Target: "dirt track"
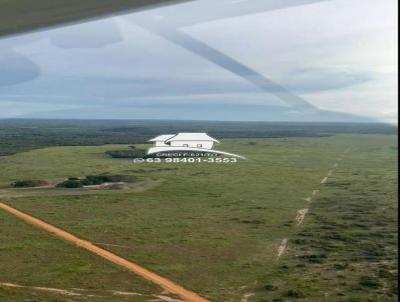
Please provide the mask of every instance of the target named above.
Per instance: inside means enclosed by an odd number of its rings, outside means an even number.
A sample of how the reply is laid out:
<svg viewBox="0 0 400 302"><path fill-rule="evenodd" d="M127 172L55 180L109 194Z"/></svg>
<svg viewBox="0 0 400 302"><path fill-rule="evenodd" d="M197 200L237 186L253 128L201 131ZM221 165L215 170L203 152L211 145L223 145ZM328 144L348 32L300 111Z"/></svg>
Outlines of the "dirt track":
<svg viewBox="0 0 400 302"><path fill-rule="evenodd" d="M119 265L156 284L168 291L179 296L186 301L191 302L210 302L210 301L193 292L188 290L169 280L152 272L141 266L125 259L99 247L86 240L83 240L69 233L32 216L18 210L12 207L0 202L0 208L10 213L31 224L49 232L57 236L91 252L109 261Z"/></svg>

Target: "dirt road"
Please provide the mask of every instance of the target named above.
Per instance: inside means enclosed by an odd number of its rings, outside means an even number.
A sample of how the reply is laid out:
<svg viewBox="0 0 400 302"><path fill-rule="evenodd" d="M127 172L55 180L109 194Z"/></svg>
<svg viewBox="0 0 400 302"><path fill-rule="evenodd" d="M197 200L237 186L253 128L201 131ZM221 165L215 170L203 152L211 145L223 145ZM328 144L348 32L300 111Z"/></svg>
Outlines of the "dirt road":
<svg viewBox="0 0 400 302"><path fill-rule="evenodd" d="M30 215L20 211L12 207L0 202L0 208L35 226L47 231L63 239L89 251L107 260L127 269L144 278L160 286L170 292L179 296L186 301L191 302L210 302L210 301L193 292L186 289L170 280L158 275L135 263L127 260L108 251L99 247L88 241L79 238L69 233Z"/></svg>

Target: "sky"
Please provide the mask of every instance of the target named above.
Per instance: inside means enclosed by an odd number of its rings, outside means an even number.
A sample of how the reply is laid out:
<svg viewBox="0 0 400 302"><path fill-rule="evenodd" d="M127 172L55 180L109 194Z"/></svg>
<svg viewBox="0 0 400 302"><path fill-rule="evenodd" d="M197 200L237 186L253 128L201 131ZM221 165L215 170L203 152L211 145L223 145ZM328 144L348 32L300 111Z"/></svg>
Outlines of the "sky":
<svg viewBox="0 0 400 302"><path fill-rule="evenodd" d="M290 121L339 120L397 122L397 4L395 0L341 0L323 1L301 0L304 4L279 8L283 0L248 0L222 1L200 0L186 4L182 4L51 29L33 33L0 39L0 118L24 117L57 118L193 119L198 120L286 120Z"/></svg>

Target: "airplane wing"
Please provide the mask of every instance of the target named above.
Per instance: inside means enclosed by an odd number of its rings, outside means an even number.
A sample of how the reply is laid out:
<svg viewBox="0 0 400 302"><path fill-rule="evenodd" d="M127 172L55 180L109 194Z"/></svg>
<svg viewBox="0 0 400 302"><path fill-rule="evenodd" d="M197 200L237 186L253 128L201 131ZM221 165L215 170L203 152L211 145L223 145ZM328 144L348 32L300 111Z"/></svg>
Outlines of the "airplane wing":
<svg viewBox="0 0 400 302"><path fill-rule="evenodd" d="M138 14L141 19L156 19L156 21L167 21L170 27L180 28L208 22L258 13L282 9L316 3L331 0L216 0L196 0L177 6L164 7L160 10L157 10L157 14L155 16L154 11L150 10L145 11Z"/></svg>
<svg viewBox="0 0 400 302"><path fill-rule="evenodd" d="M0 38L5 36L27 32L49 27L90 19L99 18L128 11L141 10L183 2L192 0L68 0L70 1L62 0L0 0Z"/></svg>

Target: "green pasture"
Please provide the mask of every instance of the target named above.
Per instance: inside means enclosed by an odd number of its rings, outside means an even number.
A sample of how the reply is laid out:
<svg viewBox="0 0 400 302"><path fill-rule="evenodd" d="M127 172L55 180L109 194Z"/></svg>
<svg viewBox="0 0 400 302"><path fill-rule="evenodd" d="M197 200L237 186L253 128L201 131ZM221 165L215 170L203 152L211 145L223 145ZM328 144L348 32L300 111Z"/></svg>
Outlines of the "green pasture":
<svg viewBox="0 0 400 302"><path fill-rule="evenodd" d="M389 276L393 270L395 240L391 237L398 218L394 217L396 172L394 168L397 154L396 136L391 135L341 135L308 138L224 139L217 149L242 155L248 159L234 163L134 163L128 159L111 159L104 151L127 149L129 145L77 146L52 147L33 150L0 158L0 198L5 202L140 264L214 301L240 301L247 294L249 302L264 301L323 301L328 294L328 301L392 301L394 293ZM146 294L155 288L126 272L21 222L5 213L1 213L1 234L6 248L0 248L0 259L7 262L0 271L0 281L59 287L128 289ZM136 186L113 190L61 189L10 189L9 183L22 179L53 180L104 173L134 175L141 181ZM359 259L369 245L364 240L386 251L381 257L377 256L373 261L392 261L385 272L379 274L372 269L367 258ZM296 226L295 217L298 210L309 206L306 200L313 190L320 190L320 194L310 206L310 212L301 226ZM315 265L299 260L298 255L319 254L331 243L337 248ZM373 278L380 287L361 291L352 291L367 277ZM346 285L342 285L336 278L334 267L346 263ZM353 241L339 243L325 234L333 228L338 235L349 236ZM326 184L319 184L343 153L344 157ZM289 238L287 252L278 260L277 251L283 238ZM1 289L0 294L12 301L6 290ZM330 281L321 277L335 279L335 287L329 287ZM299 239L303 231L307 234L305 242ZM378 232L391 235L377 237ZM378 226L384 218L385 226ZM90 282L83 277L90 274ZM31 257L34 246L36 257ZM71 296L70 301L81 298ZM142 149L149 146L136 145ZM49 258L48 265L43 260Z"/></svg>

